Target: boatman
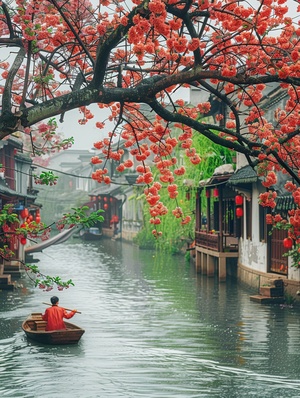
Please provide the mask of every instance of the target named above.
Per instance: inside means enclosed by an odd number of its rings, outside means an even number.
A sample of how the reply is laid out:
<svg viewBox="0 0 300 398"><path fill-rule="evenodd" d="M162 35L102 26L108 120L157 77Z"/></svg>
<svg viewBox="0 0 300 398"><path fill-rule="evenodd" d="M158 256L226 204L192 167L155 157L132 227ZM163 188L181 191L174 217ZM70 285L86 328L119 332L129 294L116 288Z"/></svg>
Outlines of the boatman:
<svg viewBox="0 0 300 398"><path fill-rule="evenodd" d="M44 330L48 331L57 330L61 330L66 329L65 322L64 324L63 318L69 319L73 317L77 311L78 310L72 310L71 312L67 312L64 308L58 306L59 302L59 301L58 297L54 296L50 299L52 306L52 307L46 309L45 313L46 314L42 315L43 320L47 322L46 329Z"/></svg>

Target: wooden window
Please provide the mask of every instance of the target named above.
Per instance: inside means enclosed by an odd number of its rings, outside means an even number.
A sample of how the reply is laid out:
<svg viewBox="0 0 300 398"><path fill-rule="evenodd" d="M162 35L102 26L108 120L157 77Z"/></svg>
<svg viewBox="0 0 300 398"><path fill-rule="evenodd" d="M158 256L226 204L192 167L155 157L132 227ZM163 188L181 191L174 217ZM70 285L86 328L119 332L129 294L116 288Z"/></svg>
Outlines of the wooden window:
<svg viewBox="0 0 300 398"><path fill-rule="evenodd" d="M251 240L252 238L252 224L253 220L252 215L252 202L251 200L247 200L245 201L246 219L246 238Z"/></svg>
<svg viewBox="0 0 300 398"><path fill-rule="evenodd" d="M266 222L267 208L260 205L259 206L259 240L263 242L265 242L267 241L267 237L268 231Z"/></svg>
<svg viewBox="0 0 300 398"><path fill-rule="evenodd" d="M223 213L222 217L223 221L223 232L227 234L232 235L234 234L234 203L233 199L226 199L224 200L223 201L223 205L222 209Z"/></svg>

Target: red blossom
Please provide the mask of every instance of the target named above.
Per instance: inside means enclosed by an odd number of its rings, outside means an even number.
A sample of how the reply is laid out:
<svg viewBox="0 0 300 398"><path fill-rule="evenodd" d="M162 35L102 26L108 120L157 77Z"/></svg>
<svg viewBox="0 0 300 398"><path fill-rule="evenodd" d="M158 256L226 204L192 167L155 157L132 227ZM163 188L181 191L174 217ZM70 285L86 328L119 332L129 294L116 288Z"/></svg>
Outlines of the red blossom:
<svg viewBox="0 0 300 398"><path fill-rule="evenodd" d="M91 163L94 164L101 164L103 161L97 156L95 156L91 158Z"/></svg>
<svg viewBox="0 0 300 398"><path fill-rule="evenodd" d="M178 187L177 184L170 184L167 188L169 192L173 192L177 191Z"/></svg>
<svg viewBox="0 0 300 398"><path fill-rule="evenodd" d="M150 221L151 224L157 225L161 224L161 219L157 217L153 218L151 218Z"/></svg>
<svg viewBox="0 0 300 398"><path fill-rule="evenodd" d="M180 207L176 207L172 212L175 217L177 218L181 218L183 216L183 212L181 208Z"/></svg>
<svg viewBox="0 0 300 398"><path fill-rule="evenodd" d="M181 220L181 225L183 225L187 224L191 221L191 217L189 216L185 216L187 217L183 218L182 222Z"/></svg>
<svg viewBox="0 0 300 398"><path fill-rule="evenodd" d="M126 169L125 168L124 164L120 164L120 165L116 167L116 170L120 172L122 172Z"/></svg>
<svg viewBox="0 0 300 398"><path fill-rule="evenodd" d="M151 194L147 195L146 199L150 206L153 206L159 201L160 197L159 195L149 195Z"/></svg>
<svg viewBox="0 0 300 398"><path fill-rule="evenodd" d="M175 199L178 195L179 192L177 191L173 191L169 192L169 195L170 199Z"/></svg>
<svg viewBox="0 0 300 398"><path fill-rule="evenodd" d="M179 168L174 170L174 174L179 176L180 175L184 175L186 170L185 171L185 167L183 166L182 166Z"/></svg>

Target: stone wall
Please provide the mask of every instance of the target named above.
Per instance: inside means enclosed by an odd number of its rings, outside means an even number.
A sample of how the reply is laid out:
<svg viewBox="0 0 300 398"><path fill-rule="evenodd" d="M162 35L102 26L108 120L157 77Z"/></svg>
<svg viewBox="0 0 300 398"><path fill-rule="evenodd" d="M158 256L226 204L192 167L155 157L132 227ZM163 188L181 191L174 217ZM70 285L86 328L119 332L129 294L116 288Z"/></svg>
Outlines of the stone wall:
<svg viewBox="0 0 300 398"><path fill-rule="evenodd" d="M265 273L260 271L254 270L250 268L245 266L239 262L238 264L237 277L238 281L243 284L247 286L251 289L256 293L259 293L261 287L268 284L271 279L283 279L284 283L284 291L285 295L292 296L296 300L300 302L300 282L293 280L289 279L285 276L272 273Z"/></svg>

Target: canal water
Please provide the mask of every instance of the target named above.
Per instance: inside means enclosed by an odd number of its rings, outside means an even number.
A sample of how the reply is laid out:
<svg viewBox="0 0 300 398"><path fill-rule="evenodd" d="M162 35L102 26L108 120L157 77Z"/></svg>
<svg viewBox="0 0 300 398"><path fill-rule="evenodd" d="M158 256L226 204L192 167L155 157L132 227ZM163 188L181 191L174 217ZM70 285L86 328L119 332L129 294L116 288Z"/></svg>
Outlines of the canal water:
<svg viewBox="0 0 300 398"><path fill-rule="evenodd" d="M215 397L224 398L257 397L300 397L300 311L296 308L273 306L265 306L249 301L250 292L232 281L222 284L212 278L196 275L192 266L182 258L145 251L124 243L107 240L91 243L74 239L61 245L51 247L34 256L40 259L39 267L46 273L72 279L76 286L62 292L44 292L34 288L25 276L18 280L19 288L12 292L0 292L0 397L45 398L182 398ZM78 314L71 320L87 330L78 345L73 346L47 346L28 341L21 329L22 320L31 312L43 312L46 307L42 302L48 301L53 294L58 295L62 306L79 309L83 314Z"/></svg>

